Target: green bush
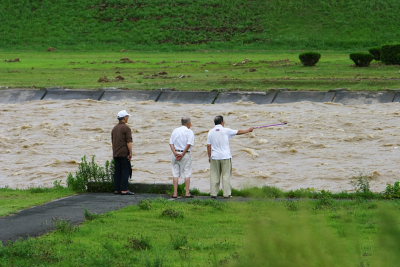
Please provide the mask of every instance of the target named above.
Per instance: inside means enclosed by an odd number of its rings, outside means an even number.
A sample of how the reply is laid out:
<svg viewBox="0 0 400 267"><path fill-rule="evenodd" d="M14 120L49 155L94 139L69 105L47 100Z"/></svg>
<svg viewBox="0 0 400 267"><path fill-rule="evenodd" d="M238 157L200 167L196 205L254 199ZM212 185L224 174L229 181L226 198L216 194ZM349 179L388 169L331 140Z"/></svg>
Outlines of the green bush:
<svg viewBox="0 0 400 267"><path fill-rule="evenodd" d="M373 59L378 61L381 60L381 48L379 47L374 47L376 48L372 48L368 50L371 55L373 56Z"/></svg>
<svg viewBox="0 0 400 267"><path fill-rule="evenodd" d="M95 161L95 156L92 156L90 163L87 161L86 156L83 156L80 165L79 163L78 171L73 176L70 172L68 175L67 182L67 186L73 190L77 192L82 192L87 191L88 187L88 183L101 184L109 185L114 183L113 182L114 166L113 162L106 161L106 162L104 167L98 165Z"/></svg>
<svg viewBox="0 0 400 267"><path fill-rule="evenodd" d="M299 58L303 65L306 66L314 66L319 60L321 56L321 54L320 53L312 52L307 52L299 55Z"/></svg>
<svg viewBox="0 0 400 267"><path fill-rule="evenodd" d="M393 184L394 185L388 184L387 185L385 191L383 193L385 198L391 199L396 198L400 198L400 181L398 181Z"/></svg>
<svg viewBox="0 0 400 267"><path fill-rule="evenodd" d="M399 65L400 63L400 44L396 44L398 45L388 45L382 46L381 51L381 61L386 64L389 65Z"/></svg>
<svg viewBox="0 0 400 267"><path fill-rule="evenodd" d="M371 54L367 53L353 53L349 55L350 59L354 62L357 67L367 67L369 66L371 61L373 60L373 56Z"/></svg>

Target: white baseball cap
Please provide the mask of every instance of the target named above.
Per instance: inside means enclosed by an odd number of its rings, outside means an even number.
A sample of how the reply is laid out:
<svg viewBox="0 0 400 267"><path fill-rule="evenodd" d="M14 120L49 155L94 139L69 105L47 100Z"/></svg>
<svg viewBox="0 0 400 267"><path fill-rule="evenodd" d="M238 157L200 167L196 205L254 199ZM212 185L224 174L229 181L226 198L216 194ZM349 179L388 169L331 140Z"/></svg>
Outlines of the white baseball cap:
<svg viewBox="0 0 400 267"><path fill-rule="evenodd" d="M122 110L118 112L117 117L118 118L123 118L127 116L130 116L130 114L128 114L126 110Z"/></svg>

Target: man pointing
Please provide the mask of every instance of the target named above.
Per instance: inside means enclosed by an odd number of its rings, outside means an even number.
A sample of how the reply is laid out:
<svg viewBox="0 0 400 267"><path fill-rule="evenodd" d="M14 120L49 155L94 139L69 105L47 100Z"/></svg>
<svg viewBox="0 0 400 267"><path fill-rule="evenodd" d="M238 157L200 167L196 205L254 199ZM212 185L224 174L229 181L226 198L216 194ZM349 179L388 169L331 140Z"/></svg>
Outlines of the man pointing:
<svg viewBox="0 0 400 267"><path fill-rule="evenodd" d="M231 197L231 183L230 183L232 171L232 163L231 161L232 157L229 143L229 139L236 135L242 135L253 131L254 127L244 130L234 130L224 127L225 123L222 116L219 115L214 118L215 127L208 132L207 149L210 166L210 194L212 198L216 198L219 190L220 184L222 181L223 193L224 198L227 198Z"/></svg>

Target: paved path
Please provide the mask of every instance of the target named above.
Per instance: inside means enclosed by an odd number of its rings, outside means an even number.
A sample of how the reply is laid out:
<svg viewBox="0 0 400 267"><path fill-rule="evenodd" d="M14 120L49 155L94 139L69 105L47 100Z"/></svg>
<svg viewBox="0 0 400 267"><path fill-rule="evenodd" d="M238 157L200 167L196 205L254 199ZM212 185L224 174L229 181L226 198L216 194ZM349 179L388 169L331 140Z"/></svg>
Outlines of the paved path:
<svg viewBox="0 0 400 267"><path fill-rule="evenodd" d="M14 241L20 238L24 238L38 236L55 229L54 220L67 220L74 224L82 223L85 220L84 215L85 209L93 213L102 214L114 210L120 209L126 206L138 204L141 199L161 197L163 195L147 194L140 194L133 196L125 196L102 193L90 193L71 196L50 202L49 203L24 210L14 215L4 217L0 217L0 240L3 242Z"/></svg>
<svg viewBox="0 0 400 267"><path fill-rule="evenodd" d="M115 195L108 193L88 193L68 197L53 201L43 205L24 210L16 214L4 217L0 217L0 239L4 244L8 241L14 241L18 239L38 236L53 230L57 227L54 222L58 220L67 220L73 224L79 224L85 220L84 215L85 209L92 213L100 214L119 209L131 205L138 204L140 200L152 198L152 199L162 197L167 198L169 196L156 194L137 194L133 196L127 196ZM177 201L187 201L192 199L181 198ZM196 199L207 199L210 197L196 197Z"/></svg>

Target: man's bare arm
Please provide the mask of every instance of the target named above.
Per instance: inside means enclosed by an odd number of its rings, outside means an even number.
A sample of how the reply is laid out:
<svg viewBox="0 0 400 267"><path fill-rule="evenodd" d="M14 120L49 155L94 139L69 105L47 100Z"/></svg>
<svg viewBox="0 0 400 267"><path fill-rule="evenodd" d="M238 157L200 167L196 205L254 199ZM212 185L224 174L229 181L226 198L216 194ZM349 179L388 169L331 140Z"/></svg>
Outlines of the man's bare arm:
<svg viewBox="0 0 400 267"><path fill-rule="evenodd" d="M253 131L254 129L254 127L251 127L245 130L238 130L237 135L247 134L248 133Z"/></svg>
<svg viewBox="0 0 400 267"><path fill-rule="evenodd" d="M130 142L127 144L129 153L128 158L131 159L132 158L132 154L133 144L134 143Z"/></svg>

